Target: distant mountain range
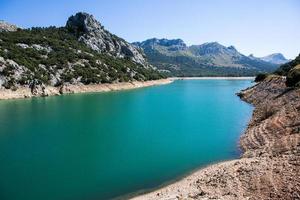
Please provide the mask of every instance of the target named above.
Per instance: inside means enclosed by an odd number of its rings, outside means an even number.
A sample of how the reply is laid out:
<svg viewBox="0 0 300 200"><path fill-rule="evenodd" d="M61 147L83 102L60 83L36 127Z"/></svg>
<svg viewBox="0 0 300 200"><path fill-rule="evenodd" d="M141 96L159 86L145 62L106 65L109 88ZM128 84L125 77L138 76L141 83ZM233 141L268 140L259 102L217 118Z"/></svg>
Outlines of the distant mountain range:
<svg viewBox="0 0 300 200"><path fill-rule="evenodd" d="M132 44L106 30L92 15L80 12L68 19L65 27L57 27L22 29L16 26L0 20L0 87L13 88L26 85L46 85L59 86L69 84L85 84L102 83L123 82L137 80L141 81L161 78L166 76L252 76L262 72L274 72L280 64L288 62L282 54L274 54L261 58L257 58L252 55L246 56L237 51L234 46L226 47L216 42L206 43L199 45L188 46L180 39L171 40L165 39L150 39L143 42L136 42Z"/></svg>
<svg viewBox="0 0 300 200"><path fill-rule="evenodd" d="M274 54L261 58L257 58L253 56L246 56L237 51L235 47L233 46L226 47L216 42L206 43L198 45L187 46L182 39L177 39L170 40L166 39L158 39L154 38L141 42L135 42L133 44L143 49L150 63L166 74L173 76L251 76L263 72L271 72L278 68L279 65L288 61L282 54Z"/></svg>

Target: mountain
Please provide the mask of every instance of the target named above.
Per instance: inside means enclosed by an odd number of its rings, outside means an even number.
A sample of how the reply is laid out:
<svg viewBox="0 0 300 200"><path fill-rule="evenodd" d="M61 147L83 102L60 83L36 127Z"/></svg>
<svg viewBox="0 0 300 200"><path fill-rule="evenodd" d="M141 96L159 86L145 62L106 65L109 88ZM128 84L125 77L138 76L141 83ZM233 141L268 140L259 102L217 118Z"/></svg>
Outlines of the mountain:
<svg viewBox="0 0 300 200"><path fill-rule="evenodd" d="M142 51L124 40L124 39L120 38L117 36L112 34L106 30L104 28L93 16L86 13L79 12L75 15L70 17L66 23L66 27L70 32L74 34L78 37L80 41L84 43L92 49L100 53L107 53L110 55L120 58L128 58L135 62L140 64L146 67L150 67L145 58Z"/></svg>
<svg viewBox="0 0 300 200"><path fill-rule="evenodd" d="M288 62L289 60L284 57L281 53L276 53L263 57L259 58L264 61L276 64L283 64Z"/></svg>
<svg viewBox="0 0 300 200"><path fill-rule="evenodd" d="M138 42L132 43L136 46L142 48L147 56L150 63L155 66L161 71L172 76L239 76L254 75L261 72L267 72L274 71L279 65L267 62L262 60L246 56L238 52L234 46L226 47L216 42L207 43L200 45L196 45L188 46L180 39L173 40L153 38L142 42Z"/></svg>
<svg viewBox="0 0 300 200"><path fill-rule="evenodd" d="M108 31L91 15L80 12L68 19L65 27L32 28L30 29L18 29L13 32L4 31L0 32L0 87L4 87L8 89L16 88L20 86L36 87L44 85L57 86L61 86L67 84L85 84L102 83L123 82L125 81L159 79L163 76L145 60L145 56L141 50L117 36L112 34Z"/></svg>

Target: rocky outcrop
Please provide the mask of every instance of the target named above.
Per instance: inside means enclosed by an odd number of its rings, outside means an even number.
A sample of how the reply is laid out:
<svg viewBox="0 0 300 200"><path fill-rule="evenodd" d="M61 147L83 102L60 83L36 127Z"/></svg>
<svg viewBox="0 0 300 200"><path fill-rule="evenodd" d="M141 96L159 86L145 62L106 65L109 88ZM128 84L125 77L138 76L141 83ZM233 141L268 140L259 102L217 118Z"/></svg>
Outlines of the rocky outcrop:
<svg viewBox="0 0 300 200"><path fill-rule="evenodd" d="M198 171L180 181L148 194L132 198L136 200L145 199L157 199L161 200L178 199L198 199L251 200L263 199L276 200L291 200L300 199L300 96L300 89L286 87L284 77L272 76L252 87L242 91L239 95L242 99L254 105L255 108L252 119L245 133L240 140L241 147L243 151L241 159L213 165Z"/></svg>
<svg viewBox="0 0 300 200"><path fill-rule="evenodd" d="M46 53L50 53L52 50L52 48L48 46L45 46L45 47L41 45L37 44L30 45L30 46L26 44L22 43L18 43L15 45L24 49L28 49L29 48L34 49L38 51L45 51Z"/></svg>
<svg viewBox="0 0 300 200"><path fill-rule="evenodd" d="M0 32L5 32L3 31L10 32L17 31L18 27L14 25L8 23L4 21L0 20Z"/></svg>
<svg viewBox="0 0 300 200"><path fill-rule="evenodd" d="M8 59L4 59L4 58L0 56L0 89L3 88L11 88L12 84L14 87L14 82L21 79L29 74L31 74L29 70L25 67L16 63L15 61Z"/></svg>
<svg viewBox="0 0 300 200"><path fill-rule="evenodd" d="M84 42L88 46L97 51L103 53L107 53L114 56L121 58L129 58L133 61L142 65L145 67L151 67L146 61L145 57L140 49L130 44L124 40L112 34L106 30L104 28L92 15L86 13L80 12L69 18L66 24L66 28L76 35L80 41Z"/></svg>

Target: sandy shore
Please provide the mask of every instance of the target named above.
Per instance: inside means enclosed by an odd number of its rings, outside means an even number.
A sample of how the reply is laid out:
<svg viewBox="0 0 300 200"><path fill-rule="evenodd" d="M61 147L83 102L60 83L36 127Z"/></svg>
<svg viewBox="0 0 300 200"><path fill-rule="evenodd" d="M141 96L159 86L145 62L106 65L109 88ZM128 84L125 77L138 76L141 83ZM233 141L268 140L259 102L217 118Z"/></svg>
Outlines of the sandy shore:
<svg viewBox="0 0 300 200"><path fill-rule="evenodd" d="M126 90L139 88L152 86L157 85L168 84L174 81L175 80L169 79L159 79L161 80L156 80L140 82L137 81L133 82L120 83L108 84L83 85L69 85L62 87L54 87L48 86L44 88L44 89L40 91L36 91L36 93L32 93L30 88L26 87L23 87L19 88L15 91L10 90L6 89L0 89L0 100L16 99L36 97L42 96L42 97L58 95L64 94L81 93L87 93L115 91L122 90Z"/></svg>

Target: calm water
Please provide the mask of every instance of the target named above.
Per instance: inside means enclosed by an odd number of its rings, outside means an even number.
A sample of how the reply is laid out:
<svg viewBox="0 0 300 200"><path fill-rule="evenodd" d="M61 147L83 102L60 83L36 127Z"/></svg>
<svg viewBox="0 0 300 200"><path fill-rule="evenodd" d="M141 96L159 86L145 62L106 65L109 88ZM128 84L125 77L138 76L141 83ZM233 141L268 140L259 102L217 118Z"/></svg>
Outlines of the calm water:
<svg viewBox="0 0 300 200"><path fill-rule="evenodd" d="M250 118L252 110L251 106L239 100L234 93L251 85L250 80L185 80L166 85L121 92L113 92L98 94L70 95L55 97L5 101L0 101L0 200L73 200L108 199L140 190L152 188L185 174L197 168L215 162L238 157L238 139Z"/></svg>

